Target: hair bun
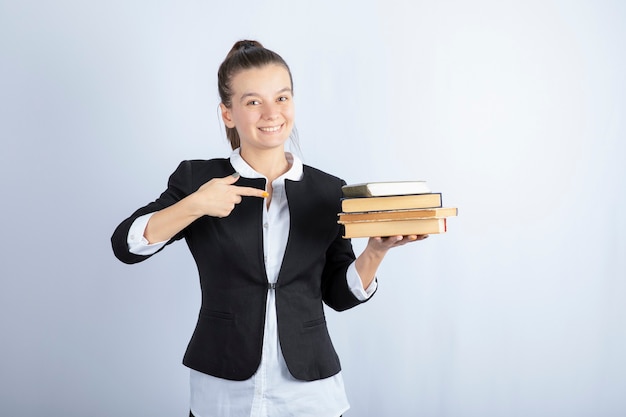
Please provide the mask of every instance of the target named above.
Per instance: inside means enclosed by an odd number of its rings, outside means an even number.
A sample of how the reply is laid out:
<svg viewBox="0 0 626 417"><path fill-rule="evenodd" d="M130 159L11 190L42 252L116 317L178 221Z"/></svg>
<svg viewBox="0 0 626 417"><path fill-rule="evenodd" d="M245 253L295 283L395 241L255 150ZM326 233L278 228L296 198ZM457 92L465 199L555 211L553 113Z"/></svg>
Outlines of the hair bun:
<svg viewBox="0 0 626 417"><path fill-rule="evenodd" d="M228 53L227 58L229 58L241 52L244 52L251 49L265 49L260 42L253 40L241 40L236 42Z"/></svg>
<svg viewBox="0 0 626 417"><path fill-rule="evenodd" d="M233 49L240 50L245 50L253 48L263 48L262 44L260 42L253 40L241 40L236 43Z"/></svg>

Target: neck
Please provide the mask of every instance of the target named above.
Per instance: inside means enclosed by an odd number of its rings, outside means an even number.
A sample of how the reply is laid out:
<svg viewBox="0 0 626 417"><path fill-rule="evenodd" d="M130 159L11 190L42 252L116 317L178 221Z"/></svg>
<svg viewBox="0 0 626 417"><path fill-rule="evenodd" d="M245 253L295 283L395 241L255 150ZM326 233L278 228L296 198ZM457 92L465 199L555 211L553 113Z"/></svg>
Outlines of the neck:
<svg viewBox="0 0 626 417"><path fill-rule="evenodd" d="M266 177L270 183L277 178L289 170L290 166L285 155L284 148L280 147L275 149L260 151L251 151L241 147L240 151L241 157L256 171Z"/></svg>

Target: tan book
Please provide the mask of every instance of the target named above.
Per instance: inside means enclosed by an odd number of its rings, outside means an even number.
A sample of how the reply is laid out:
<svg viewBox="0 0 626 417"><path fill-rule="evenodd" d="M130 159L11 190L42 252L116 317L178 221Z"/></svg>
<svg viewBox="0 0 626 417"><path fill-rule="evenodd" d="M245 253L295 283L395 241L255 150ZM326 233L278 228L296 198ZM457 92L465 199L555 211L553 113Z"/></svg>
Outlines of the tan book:
<svg viewBox="0 0 626 417"><path fill-rule="evenodd" d="M366 221L395 220L405 220L425 218L440 218L457 216L458 212L457 208L448 207L448 208L415 209L401 210L372 211L368 212L339 213L339 223Z"/></svg>
<svg viewBox="0 0 626 417"><path fill-rule="evenodd" d="M351 212L358 212L407 209L437 208L442 207L442 198L441 193L429 193L422 194L395 196L373 197L349 198L345 198L341 200L341 210L346 213Z"/></svg>
<svg viewBox="0 0 626 417"><path fill-rule="evenodd" d="M441 234L446 232L446 218L429 218L427 219L399 220L356 222L342 224L345 230L343 238L376 237L383 237L403 235Z"/></svg>
<svg viewBox="0 0 626 417"><path fill-rule="evenodd" d="M373 197L398 195L419 194L430 193L431 191L425 181L396 181L392 182L372 182L343 185L342 189L344 197L348 198L359 197Z"/></svg>

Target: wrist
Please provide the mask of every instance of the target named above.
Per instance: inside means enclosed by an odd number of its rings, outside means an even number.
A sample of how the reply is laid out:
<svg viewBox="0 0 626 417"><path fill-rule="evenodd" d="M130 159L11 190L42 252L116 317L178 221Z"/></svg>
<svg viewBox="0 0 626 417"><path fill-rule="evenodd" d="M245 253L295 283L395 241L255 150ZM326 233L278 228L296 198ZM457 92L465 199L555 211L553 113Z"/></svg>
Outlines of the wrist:
<svg viewBox="0 0 626 417"><path fill-rule="evenodd" d="M385 256L389 249L388 247L383 247L370 240L370 241L362 253L370 259L374 261L381 261Z"/></svg>
<svg viewBox="0 0 626 417"><path fill-rule="evenodd" d="M199 196L196 191L185 198L181 201L185 201L185 210L186 214L194 220L203 216L204 214Z"/></svg>

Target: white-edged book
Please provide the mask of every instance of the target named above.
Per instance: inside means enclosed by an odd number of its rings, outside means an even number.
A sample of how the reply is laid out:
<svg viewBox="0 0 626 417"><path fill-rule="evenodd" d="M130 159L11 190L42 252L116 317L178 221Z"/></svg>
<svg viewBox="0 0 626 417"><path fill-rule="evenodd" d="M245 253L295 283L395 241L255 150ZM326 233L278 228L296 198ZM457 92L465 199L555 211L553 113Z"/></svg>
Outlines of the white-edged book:
<svg viewBox="0 0 626 417"><path fill-rule="evenodd" d="M376 197L405 195L418 194L426 194L432 192L425 181L393 181L391 182L374 182L360 183L344 185L342 188L344 198Z"/></svg>

